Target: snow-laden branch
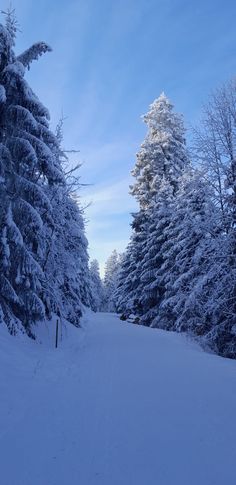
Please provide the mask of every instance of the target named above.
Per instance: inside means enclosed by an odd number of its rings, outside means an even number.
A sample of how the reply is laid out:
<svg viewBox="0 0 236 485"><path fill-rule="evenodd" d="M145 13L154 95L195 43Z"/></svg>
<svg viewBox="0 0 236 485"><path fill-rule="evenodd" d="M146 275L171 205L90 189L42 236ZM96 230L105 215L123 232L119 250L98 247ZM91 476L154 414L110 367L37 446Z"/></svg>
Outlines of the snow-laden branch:
<svg viewBox="0 0 236 485"><path fill-rule="evenodd" d="M47 52L51 52L53 50L52 49L47 43L43 42L39 42L32 45L32 46L17 57L17 60L23 64L23 65L29 69L32 62L32 61L36 60L42 55Z"/></svg>

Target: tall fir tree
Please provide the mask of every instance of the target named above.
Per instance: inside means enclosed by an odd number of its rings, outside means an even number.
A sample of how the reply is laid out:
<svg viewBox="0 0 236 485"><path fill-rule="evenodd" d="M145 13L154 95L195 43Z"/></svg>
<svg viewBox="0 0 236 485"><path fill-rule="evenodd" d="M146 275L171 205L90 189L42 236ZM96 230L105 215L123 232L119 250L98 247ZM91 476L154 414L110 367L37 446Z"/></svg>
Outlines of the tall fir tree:
<svg viewBox="0 0 236 485"><path fill-rule="evenodd" d="M78 326L80 317L83 311L83 306L90 306L91 302L91 292L89 276L88 259L88 243L85 234L84 216L78 195L79 183L79 177L77 174L78 163L74 168L70 163L66 154L62 149L63 135L63 124L61 120L56 129L56 136L58 144L55 148L55 152L66 180L66 184L53 186L48 187L48 195L50 199L53 210L53 223L51 227L47 227L45 238L46 244L46 252L43 267L47 280L48 291L47 310L49 301L49 313L51 308L72 323Z"/></svg>
<svg viewBox="0 0 236 485"><path fill-rule="evenodd" d="M216 90L211 96L204 110L204 121L201 131L203 141L209 138L209 131L215 143L204 143L204 149L201 144L197 146L200 161L209 167L209 181L214 187L217 203L221 210L222 217L218 224L219 234L206 256L210 263L208 268L198 285L198 298L204 311L202 315L202 321L207 330L204 337L206 345L221 355L232 358L236 358L236 340L235 336L236 330L235 326L236 320L236 136L236 80L233 79ZM212 144L214 149L212 157Z"/></svg>
<svg viewBox="0 0 236 485"><path fill-rule="evenodd" d="M182 179L178 195L173 202L171 222L166 231L166 240L162 247L162 263L156 275L157 279L165 288L165 295L155 319L151 325L171 330L186 331L199 335L207 330L203 327L196 289L200 278L206 273L208 266L207 252L214 242L218 232L219 211L215 206L212 199L212 191L209 186L202 178L202 173L187 170Z"/></svg>
<svg viewBox="0 0 236 485"><path fill-rule="evenodd" d="M143 246L142 262L140 266L140 284L137 290L139 297L139 306L141 317L141 323L147 326L151 326L159 310L159 307L165 295L165 286L160 278L156 277L163 262L163 246L167 240L168 229L170 225L173 215L173 188L168 182L164 180L159 188L158 198L155 204L148 210L149 214L149 223L147 229L144 247Z"/></svg>
<svg viewBox="0 0 236 485"><path fill-rule="evenodd" d="M115 295L115 291L117 286L118 276L120 268L121 259L121 255L118 254L116 250L114 250L111 255L107 259L105 267L104 284L104 297L102 307L103 311L107 311L114 312L116 309Z"/></svg>
<svg viewBox="0 0 236 485"><path fill-rule="evenodd" d="M141 314L143 323L150 325L163 295L163 290L158 285L155 274L161 263L161 246L165 239L164 231L170 216L172 198L176 195L183 172L189 164L189 159L186 147L184 127L182 117L173 111L173 106L165 95L161 94L150 107L149 111L143 118L148 128L148 132L139 152L132 174L135 178L135 182L131 187L131 194L135 196L141 209L135 216L133 226L134 231L132 237L132 253L129 249L129 257L136 261L127 277L129 281L135 281L135 293L129 301L129 307L133 307L131 312ZM126 283L119 282L118 288L126 287ZM118 295L118 301L121 301L121 289ZM140 219L145 222L136 224Z"/></svg>
<svg viewBox="0 0 236 485"><path fill-rule="evenodd" d="M114 296L117 311L123 313L125 317L133 313L140 314L141 310L140 303L140 294L139 290L140 286L140 279L142 267L143 255L145 249L148 221L147 215L145 211L141 210L137 213L133 214L132 229L133 229L129 245L122 258L120 268L117 277L117 281Z"/></svg>
<svg viewBox="0 0 236 485"><path fill-rule="evenodd" d="M74 297L73 314L74 324L81 314L81 301L88 304L85 281L86 275L89 283L88 267L87 242L84 233L83 216L68 192L60 156L61 151L59 141L49 128L49 113L30 88L24 77L26 68L30 67L32 62L45 52L50 51L50 47L43 42L35 44L17 58L13 50L16 30L14 17L10 12L7 16L6 28L0 24L0 117L1 121L0 140L0 202L1 206L0 223L0 296L1 316L11 333L16 333L18 328L32 335L32 323L50 316L51 311L56 311L64 316L69 315L66 310L63 315L59 308L58 281L62 282L60 289L66 301ZM66 231L70 234L67 240Z"/></svg>
<svg viewBox="0 0 236 485"><path fill-rule="evenodd" d="M31 322L44 317L44 304L41 296L44 278L41 265L44 251L44 223L50 223L51 204L44 189L45 184L64 183L63 176L51 149L54 139L48 127L48 112L42 105L29 87L24 78L25 65L14 54L13 49L15 32L8 16L6 27L0 26L0 50L1 54L0 75L1 90L3 94L1 108L1 143L0 147L1 171L3 180L1 194L2 207L0 224L1 228L1 303L5 321L9 329L13 334L17 327L23 325L30 334ZM39 46L38 53L42 51Z"/></svg>
<svg viewBox="0 0 236 485"><path fill-rule="evenodd" d="M99 265L98 261L95 259L91 261L90 266L90 274L91 294L92 296L91 307L95 312L100 311L102 308L102 304L104 296L103 297L104 291L102 281L100 275Z"/></svg>
<svg viewBox="0 0 236 485"><path fill-rule="evenodd" d="M163 180L167 180L176 192L178 185L178 181L189 162L188 155L186 149L185 131L182 116L173 112L173 106L163 92L150 106L149 112L142 117L148 129L147 135L137 155L136 165L131 173L135 177L135 182L131 187L131 194L135 196L139 204L141 209L147 209L157 200L159 188Z"/></svg>

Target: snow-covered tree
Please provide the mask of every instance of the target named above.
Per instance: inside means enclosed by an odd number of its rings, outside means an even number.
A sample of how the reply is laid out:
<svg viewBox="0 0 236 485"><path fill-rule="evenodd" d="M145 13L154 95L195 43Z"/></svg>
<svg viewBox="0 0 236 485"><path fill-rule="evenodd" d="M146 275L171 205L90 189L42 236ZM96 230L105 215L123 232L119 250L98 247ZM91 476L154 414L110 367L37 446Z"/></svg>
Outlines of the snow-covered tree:
<svg viewBox="0 0 236 485"><path fill-rule="evenodd" d="M62 189L55 188L54 197L52 190L50 190L51 202L53 209L53 226L51 231L46 234L47 249L43 266L44 271L47 284L47 308L55 312L77 326L83 310L83 305L90 306L91 294L88 265L88 256L87 249L88 243L84 233L84 227L83 214L78 204L67 191L66 188Z"/></svg>
<svg viewBox="0 0 236 485"><path fill-rule="evenodd" d="M148 133L137 155L137 159L132 174L135 178L135 182L131 188L131 194L135 196L140 205L140 209L147 209L151 204L157 200L159 188L163 179L168 180L174 191L178 189L178 180L186 166L189 162L186 150L185 133L182 116L173 112L173 106L163 92L150 106L150 111L142 117L148 128Z"/></svg>
<svg viewBox="0 0 236 485"><path fill-rule="evenodd" d="M63 175L58 167L58 163L51 149L54 139L48 127L48 112L41 104L24 79L24 65L16 58L12 49L14 39L8 23L6 28L0 25L0 45L1 61L0 65L1 105L1 143L0 148L1 172L4 180L1 192L2 206L0 228L1 226L1 248L0 252L1 278L1 300L5 321L12 333L18 325L20 321L29 332L31 322L44 317L44 306L41 294L44 278L41 265L41 261L44 251L44 222L49 223L50 217L51 205L44 189L45 184L64 183Z"/></svg>
<svg viewBox="0 0 236 485"><path fill-rule="evenodd" d="M90 266L90 273L91 291L92 299L91 304L91 308L95 311L100 311L102 307L103 297L103 286L102 281L100 275L99 265L98 261L95 259L91 261Z"/></svg>
<svg viewBox="0 0 236 485"><path fill-rule="evenodd" d="M137 213L133 214L132 229L133 229L130 241L127 249L122 258L119 271L117 277L117 282L114 297L117 311L122 313L127 316L130 314L140 314L142 306L140 306L140 279L142 268L143 256L146 250L146 242L148 222L146 211L141 210Z"/></svg>
<svg viewBox="0 0 236 485"><path fill-rule="evenodd" d="M16 57L14 52L15 34L14 20L8 13L6 27L0 26L0 118L1 122L0 139L0 202L1 206L0 221L0 298L1 314L11 333L15 333L18 327L32 335L32 323L47 316L53 311L78 323L78 318L81 314L81 303L89 303L89 281L87 243L84 233L84 225L82 212L76 204L68 190L62 166L60 142L49 129L49 113L33 92L24 77L25 67L29 67L32 61L51 49L45 43L38 43L20 56ZM60 310L64 301L63 312Z"/></svg>
<svg viewBox="0 0 236 485"><path fill-rule="evenodd" d="M91 302L91 293L88 264L88 243L85 235L84 216L78 195L79 183L79 178L75 170L80 166L71 167L67 156L61 147L63 140L63 135L62 122L57 125L56 134L58 145L54 147L54 152L60 163L65 179L66 183L62 185L49 186L47 189L52 208L53 225L47 228L45 236L46 252L43 267L47 279L48 293L47 304L62 316L75 325L79 325L79 318L82 313L83 305L90 306Z"/></svg>
<svg viewBox="0 0 236 485"><path fill-rule="evenodd" d="M204 310L202 321L207 331L204 334L203 341L208 348L225 357L236 358L236 275L235 252L235 234L230 230L229 235L221 234L215 242L215 246L208 252L209 264L208 270L199 283L198 290L198 298Z"/></svg>
<svg viewBox="0 0 236 485"><path fill-rule="evenodd" d="M207 271L208 263L206 255L218 235L218 227L219 213L212 200L212 192L207 184L202 178L201 174L193 171L187 171L183 177L178 195L173 201L171 222L165 232L166 240L162 247L162 263L156 274L156 278L165 289L164 297L152 325L167 329L171 329L199 334L205 331L202 326L197 295L193 295L199 279Z"/></svg>
<svg viewBox="0 0 236 485"><path fill-rule="evenodd" d="M186 150L182 120L174 114L170 104L163 95L153 104L145 120L148 124L149 131L138 155L133 174L136 180L130 191L139 201L140 211L134 216L133 231L119 274L116 296L118 310L126 314L135 313L140 316L140 323L170 330L184 331L196 336L206 345L221 355L236 358L236 181L236 82L232 81L214 94L205 109L204 121L199 130L195 130L195 150L194 157L198 163L198 170L191 168Z"/></svg>
<svg viewBox="0 0 236 485"><path fill-rule="evenodd" d="M115 249L108 258L106 262L105 269L104 282L103 280L104 286L104 297L102 307L104 311L108 311L113 312L116 310L115 293L116 287L117 287L118 275L120 268L121 258L121 254L120 256Z"/></svg>
<svg viewBox="0 0 236 485"><path fill-rule="evenodd" d="M221 209L222 216L221 221L218 225L219 234L205 257L210 263L208 269L198 283L198 299L204 309L202 319L207 331L204 338L206 343L216 352L228 357L236 358L236 350L235 326L236 318L236 208L236 82L234 78L214 92L204 110L204 122L201 128L201 136L204 141L209 139L209 131L215 143L205 143L203 151L203 145L198 144L199 154L199 160L207 166L209 183L213 186L217 202ZM212 155L212 145L215 149Z"/></svg>
<svg viewBox="0 0 236 485"><path fill-rule="evenodd" d="M165 230L171 216L171 200L176 195L182 175L189 162L184 136L185 132L182 117L173 112L173 106L165 95L161 95L151 106L148 113L144 116L144 120L148 127L148 133L137 156L136 164L132 173L136 180L131 189L131 194L135 196L140 206L140 211L135 215L133 225L133 232L128 253L129 263L125 260L128 269L131 264L131 269L124 282L119 282L120 293L118 297L120 303L124 294L124 300L132 311L142 316L142 323L150 325L157 311L163 291L159 286L156 277L156 273L161 263L161 247L165 239ZM131 288L128 296L121 292L122 288ZM122 266L121 275L124 270Z"/></svg>
<svg viewBox="0 0 236 485"><path fill-rule="evenodd" d="M153 321L158 313L160 304L164 297L165 291L165 286L157 274L163 262L163 246L167 240L167 232L173 216L173 188L168 182L163 181L159 189L157 201L149 210L148 224L142 258L142 263L140 267L140 283L138 288L139 300L139 306L141 317L141 323L148 326L152 325Z"/></svg>

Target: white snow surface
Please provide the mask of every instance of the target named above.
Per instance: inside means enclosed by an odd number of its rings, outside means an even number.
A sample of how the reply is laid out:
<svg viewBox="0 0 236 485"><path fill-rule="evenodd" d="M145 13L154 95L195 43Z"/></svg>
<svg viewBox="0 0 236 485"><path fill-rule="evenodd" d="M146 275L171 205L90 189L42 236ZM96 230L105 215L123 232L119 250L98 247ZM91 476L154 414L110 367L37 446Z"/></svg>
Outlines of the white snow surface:
<svg viewBox="0 0 236 485"><path fill-rule="evenodd" d="M180 335L121 322L116 315L104 313L87 313L82 330L69 325L64 327L58 349L54 349L55 322L37 332L42 343L36 343L28 339L12 337L0 326L0 483L4 485L236 485L236 362L206 353Z"/></svg>

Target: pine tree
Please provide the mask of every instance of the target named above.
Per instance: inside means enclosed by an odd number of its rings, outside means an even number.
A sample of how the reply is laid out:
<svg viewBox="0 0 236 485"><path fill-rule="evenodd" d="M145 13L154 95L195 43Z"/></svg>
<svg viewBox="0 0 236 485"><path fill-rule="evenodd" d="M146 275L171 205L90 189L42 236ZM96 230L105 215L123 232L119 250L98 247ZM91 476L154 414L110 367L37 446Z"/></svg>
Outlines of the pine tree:
<svg viewBox="0 0 236 485"><path fill-rule="evenodd" d="M88 243L84 233L84 226L83 215L77 203L68 192L66 188L62 189L55 188L54 197L51 189L50 192L51 200L53 211L53 223L52 230L47 233L47 251L43 266L44 271L47 284L47 307L50 315L52 310L78 327L80 318L83 312L83 305L90 306L91 292L89 278L87 247Z"/></svg>
<svg viewBox="0 0 236 485"><path fill-rule="evenodd" d="M165 295L165 286L160 278L158 278L158 272L163 262L163 246L168 238L167 234L173 215L173 187L167 182L163 181L158 193L158 200L149 210L149 223L146 236L142 260L140 276L140 284L138 289L140 305L138 306L142 309L141 316L142 314L141 323L148 326L152 325L156 316L159 311L159 307Z"/></svg>
<svg viewBox="0 0 236 485"><path fill-rule="evenodd" d="M0 223L0 298L1 316L12 334L19 328L32 336L32 323L50 316L53 311L77 324L83 304L89 304L91 295L88 266L87 241L84 232L84 223L82 211L75 201L63 173L62 152L58 138L49 130L49 114L24 79L25 67L29 68L32 62L43 53L52 50L44 43L38 43L17 58L13 51L16 30L14 18L8 13L6 27L0 26L0 103L1 107L0 156L0 202L1 206Z"/></svg>
<svg viewBox="0 0 236 485"><path fill-rule="evenodd" d="M117 285L118 278L118 274L120 269L120 265L121 257L115 249L107 260L105 265L104 286L104 298L102 307L104 311L108 311L113 312L116 310L116 305L114 296Z"/></svg>
<svg viewBox="0 0 236 485"><path fill-rule="evenodd" d="M166 232L166 241L162 248L162 256L163 262L156 276L165 287L165 296L161 304L153 326L181 331L187 331L199 335L208 329L203 325L197 294L194 290L198 287L199 279L207 272L208 265L207 252L214 242L218 232L217 224L219 219L219 213L212 200L212 192L200 173L188 170L183 178L178 195L174 201L171 223Z"/></svg>
<svg viewBox="0 0 236 485"><path fill-rule="evenodd" d="M51 149L54 139L48 127L48 113L31 90L24 79L24 66L15 56L13 50L15 30L10 27L14 24L7 21L7 27L0 26L0 47L1 51L0 80L2 96L1 113L1 142L0 149L1 171L4 181L1 188L1 194L2 208L0 225L1 235L0 263L1 267L1 303L5 321L12 334L19 325L20 321L30 334L30 326L31 322L44 317L44 305L41 297L41 293L44 277L41 265L41 260L44 250L43 225L50 220L51 205L44 189L45 184L64 183L63 177Z"/></svg>
<svg viewBox="0 0 236 485"><path fill-rule="evenodd" d="M204 336L204 342L213 350L223 356L235 358L236 354L235 324L236 320L236 224L236 140L235 136L236 130L236 81L233 79L214 92L204 110L204 122L201 130L202 140L209 140L209 132L211 143L205 143L205 149L198 145L200 161L209 166L209 181L214 189L215 199L221 210L222 217L218 222L218 236L212 243L206 252L205 259L210 262L204 274L194 289L194 293L197 297L199 304L204 310L201 314L201 322L205 329Z"/></svg>
<svg viewBox="0 0 236 485"><path fill-rule="evenodd" d="M69 321L77 326L79 325L79 319L83 311L83 305L90 306L91 302L91 292L89 276L87 242L85 235L84 216L78 196L79 182L79 178L76 171L79 166L71 167L67 156L62 149L63 135L63 124L60 120L56 130L56 136L58 145L54 147L54 152L59 162L65 177L66 183L62 185L48 186L48 195L52 206L53 222L52 226L47 228L45 237L46 245L46 253L43 265L43 269L47 279L47 309L50 315L52 310Z"/></svg>
<svg viewBox="0 0 236 485"><path fill-rule="evenodd" d="M117 311L122 313L127 317L131 314L137 315L141 314L142 305L140 305L140 279L142 268L143 255L145 252L145 248L148 222L147 215L145 211L140 210L139 212L133 215L132 229L133 229L130 242L126 251L122 258L120 268L117 277L117 283L114 295Z"/></svg>
<svg viewBox="0 0 236 485"><path fill-rule="evenodd" d="M173 106L163 93L150 107L150 111L143 118L148 127L148 132L137 158L136 164L132 173L136 180L131 189L131 194L135 196L140 206L140 211L135 217L136 221L142 220L142 224L133 222L134 233L132 237L132 254L129 250L130 261L136 261L123 286L133 288L126 299L133 312L142 316L141 323L150 325L158 310L158 306L163 298L163 290L160 286L156 277L156 273L162 261L161 252L161 247L166 238L164 231L169 223L171 216L171 200L177 193L182 174L189 162L185 141L185 132L182 117L173 112ZM136 282L129 286L128 281ZM118 286L122 288L122 282ZM121 294L118 300L121 300Z"/></svg>
<svg viewBox="0 0 236 485"><path fill-rule="evenodd" d="M100 311L102 307L103 297L103 287L100 275L99 266L99 262L95 259L91 261L90 266L90 274L91 288L91 292L92 298L91 307L95 312Z"/></svg>
<svg viewBox="0 0 236 485"><path fill-rule="evenodd" d="M204 309L204 313L202 321L205 325L206 331L202 340L206 347L225 357L236 358L236 311L235 307L236 291L236 275L235 252L235 235L230 231L229 235L221 234L215 242L215 244L208 253L209 263L208 270L200 282L200 288L198 292L200 302Z"/></svg>
<svg viewBox="0 0 236 485"><path fill-rule="evenodd" d="M185 132L182 117L173 112L173 106L163 92L150 106L149 112L143 116L143 120L147 124L148 132L146 137L137 156L136 163L132 173L136 180L131 189L131 194L135 196L140 205L140 209L147 209L151 204L157 200L159 189L163 179L169 182L175 192L178 186L178 181L189 162L185 144Z"/></svg>

